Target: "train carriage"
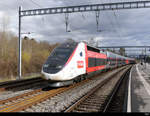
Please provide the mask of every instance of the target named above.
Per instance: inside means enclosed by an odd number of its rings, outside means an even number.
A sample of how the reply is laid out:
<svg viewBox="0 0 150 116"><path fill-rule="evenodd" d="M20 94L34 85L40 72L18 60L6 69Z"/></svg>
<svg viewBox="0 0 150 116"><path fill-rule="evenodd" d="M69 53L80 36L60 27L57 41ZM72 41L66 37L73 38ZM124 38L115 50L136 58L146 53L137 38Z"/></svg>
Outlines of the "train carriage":
<svg viewBox="0 0 150 116"><path fill-rule="evenodd" d="M117 67L117 63L116 54L115 54L111 52L107 51L107 67L108 69L112 69Z"/></svg>
<svg viewBox="0 0 150 116"><path fill-rule="evenodd" d="M86 50L87 54L86 52L87 57L86 62L87 66L86 67L86 72L88 73L95 72L99 72L103 71L106 67L107 61L107 56L105 52L102 52L98 49L90 46L86 46L87 52Z"/></svg>

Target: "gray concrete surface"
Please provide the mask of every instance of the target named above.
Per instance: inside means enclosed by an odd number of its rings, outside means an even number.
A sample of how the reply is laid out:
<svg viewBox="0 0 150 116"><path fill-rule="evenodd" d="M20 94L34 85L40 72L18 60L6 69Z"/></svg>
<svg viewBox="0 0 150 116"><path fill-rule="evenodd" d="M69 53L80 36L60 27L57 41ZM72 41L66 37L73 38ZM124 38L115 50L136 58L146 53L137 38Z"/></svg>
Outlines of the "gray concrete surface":
<svg viewBox="0 0 150 116"><path fill-rule="evenodd" d="M131 77L131 112L150 112L150 83L149 83L147 78L150 72L150 70L144 70L144 64L143 66L139 64L135 66L134 66L132 70ZM145 73L148 72L147 74ZM143 71L142 69L143 67ZM149 69L148 67L147 69Z"/></svg>

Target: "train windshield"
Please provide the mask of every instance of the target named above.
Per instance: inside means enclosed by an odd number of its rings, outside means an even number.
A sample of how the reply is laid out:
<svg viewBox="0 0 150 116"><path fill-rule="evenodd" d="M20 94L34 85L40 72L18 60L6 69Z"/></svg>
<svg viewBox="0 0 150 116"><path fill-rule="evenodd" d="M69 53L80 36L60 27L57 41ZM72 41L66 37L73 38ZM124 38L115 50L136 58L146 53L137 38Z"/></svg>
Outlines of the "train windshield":
<svg viewBox="0 0 150 116"><path fill-rule="evenodd" d="M48 58L45 64L51 64L51 63L56 61L57 63L55 64L65 64L73 52L77 45L77 43L73 44L74 43L66 43L62 44L56 48L55 48L51 54Z"/></svg>
<svg viewBox="0 0 150 116"><path fill-rule="evenodd" d="M43 70L48 73L55 73L62 69L65 64L66 63L73 52L77 45L78 44L63 43L65 44L62 44L53 50L53 52L52 52L43 66Z"/></svg>
<svg viewBox="0 0 150 116"><path fill-rule="evenodd" d="M69 56L70 56L73 51L73 49L62 48L59 48L55 49L53 53L52 52L51 57L56 57L60 59L61 60L67 60Z"/></svg>

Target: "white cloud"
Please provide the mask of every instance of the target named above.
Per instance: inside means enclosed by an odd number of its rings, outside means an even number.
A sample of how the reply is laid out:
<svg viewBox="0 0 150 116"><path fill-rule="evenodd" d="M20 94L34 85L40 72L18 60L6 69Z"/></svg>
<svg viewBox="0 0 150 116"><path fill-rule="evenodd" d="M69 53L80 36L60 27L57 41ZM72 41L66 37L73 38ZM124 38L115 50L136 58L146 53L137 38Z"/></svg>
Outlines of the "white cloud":
<svg viewBox="0 0 150 116"><path fill-rule="evenodd" d="M46 40L50 42L61 42L65 40L65 39L72 38L77 41L82 40L88 40L91 38L95 38L100 41L100 45L103 46L108 45L106 46L117 45L149 45L150 41L149 39L150 31L149 33L150 27L150 20L149 22L150 17L149 13L150 9L134 9L136 10L104 11L100 12L100 22L99 28L103 31L101 32L97 32L96 29L96 25L95 12L79 13L74 13L69 15L69 27L71 31L70 33L65 32L65 20L64 14L52 15L43 16L29 17L23 17L22 22L22 32L35 32L32 34L28 36L32 37L37 39L35 40ZM1 7L0 8L0 23L2 23L3 13L4 13L9 16L10 20L10 30L12 30L17 36L18 32L18 8L20 5L24 9L28 9L39 8L39 6L33 3L29 0L1 0L0 3ZM70 0L66 1L62 0L52 0L48 1L44 0L33 0L37 3L42 7L56 7L61 6L74 5L96 3L108 2L113 1L111 2L124 1L132 1L130 0L75 0Z"/></svg>

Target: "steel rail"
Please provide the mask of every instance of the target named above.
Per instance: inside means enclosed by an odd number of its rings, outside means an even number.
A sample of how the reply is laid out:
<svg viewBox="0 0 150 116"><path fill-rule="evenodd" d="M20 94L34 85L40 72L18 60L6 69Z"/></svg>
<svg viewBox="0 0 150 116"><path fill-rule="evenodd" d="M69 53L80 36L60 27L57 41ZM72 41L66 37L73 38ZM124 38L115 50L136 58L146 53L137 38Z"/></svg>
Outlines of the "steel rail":
<svg viewBox="0 0 150 116"><path fill-rule="evenodd" d="M108 99L107 97L108 101L105 106L103 110L103 112L107 112L107 111L110 106L110 105L118 91L121 85L123 80L127 75L130 71L131 70L131 66L121 77L117 83L115 87L109 97Z"/></svg>
<svg viewBox="0 0 150 116"><path fill-rule="evenodd" d="M0 105L4 104L8 102L10 102L14 100L18 100L17 99L25 97L31 95L35 94L42 91L42 89L36 89L38 90L34 90L30 92L29 92L16 96L2 100L0 101Z"/></svg>
<svg viewBox="0 0 150 116"><path fill-rule="evenodd" d="M27 108L35 104L43 101L50 97L54 96L64 91L65 90L67 89L62 88L58 88L60 89L57 89L45 92L41 92L40 94L34 96L30 96L26 98L21 101L19 101L15 103L10 104L2 107L0 107L0 112L17 112Z"/></svg>

